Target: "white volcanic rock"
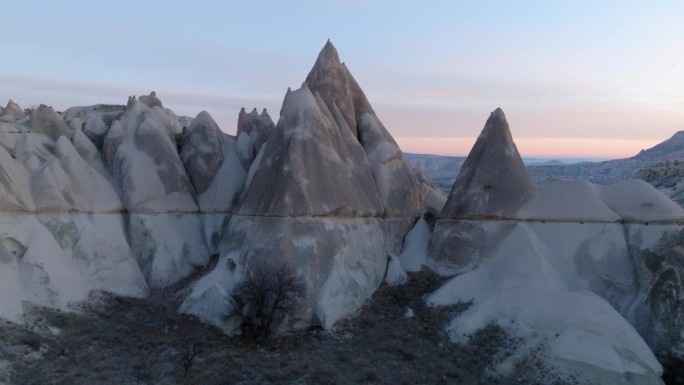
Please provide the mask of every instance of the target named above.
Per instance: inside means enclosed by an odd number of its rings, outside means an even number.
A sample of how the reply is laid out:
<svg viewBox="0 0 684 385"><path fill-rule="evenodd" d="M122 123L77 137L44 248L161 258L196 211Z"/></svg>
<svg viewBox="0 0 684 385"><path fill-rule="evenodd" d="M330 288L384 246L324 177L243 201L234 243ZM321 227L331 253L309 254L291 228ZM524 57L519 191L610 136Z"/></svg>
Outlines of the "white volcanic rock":
<svg viewBox="0 0 684 385"><path fill-rule="evenodd" d="M80 130L73 130L71 133L71 140L74 147L82 159L94 170L104 177L110 179L111 175L104 164L102 157L100 153L91 140Z"/></svg>
<svg viewBox="0 0 684 385"><path fill-rule="evenodd" d="M214 175L206 189L198 197L200 208L203 213L211 213L216 212L227 213L231 213L236 206L244 185L247 176L245 171L241 167L240 160L235 149L235 140L231 137L222 133L221 147L217 150L222 154L224 160Z"/></svg>
<svg viewBox="0 0 684 385"><path fill-rule="evenodd" d="M478 221L479 218L511 218L533 196L535 189L526 171L511 135L509 127L502 109L498 109L491 113L483 129L460 170L446 204L440 213L430 240L428 265L440 274L453 275L466 271L477 265L482 259L496 251L503 240L512 229L511 224L505 221Z"/></svg>
<svg viewBox="0 0 684 385"><path fill-rule="evenodd" d="M671 223L676 221L680 222L684 222L684 210L673 201L649 184L639 179L627 179L616 183L609 185L603 187L603 198L606 204L613 210L620 215L624 222L650 222Z"/></svg>
<svg viewBox="0 0 684 385"><path fill-rule="evenodd" d="M349 71L345 64L340 62L339 55L329 40L320 53L314 66L308 75L305 83L316 97L319 104L324 104L341 129L350 131L365 151L383 207L383 215L386 219L392 252L399 253L404 236L419 215L425 212L438 213L446 201L442 193L429 183L421 183L410 165L403 156L397 144L378 118L360 87Z"/></svg>
<svg viewBox="0 0 684 385"><path fill-rule="evenodd" d="M110 105L98 104L98 105L75 107L70 108L63 112L63 116L65 121L71 129L82 131L92 142L96 148L101 149L105 138L113 122L121 118L125 111L125 105Z"/></svg>
<svg viewBox="0 0 684 385"><path fill-rule="evenodd" d="M407 282L408 278L406 272L405 272L399 259L396 255L390 254L388 257L388 264L386 273L385 278L385 282L390 286L394 286L401 285Z"/></svg>
<svg viewBox="0 0 684 385"><path fill-rule="evenodd" d="M38 211L49 211L68 212L73 210L84 212L120 212L123 207L116 191L111 181L93 168L82 158L67 138L63 136L56 141L54 148L55 155L31 176L31 191Z"/></svg>
<svg viewBox="0 0 684 385"><path fill-rule="evenodd" d="M231 315L230 306L230 295L235 285L242 277L242 272L237 270L238 266L239 252L234 252L222 256L218 262L216 267L208 274L199 279L194 285L191 294L184 300L179 311L189 314L195 315L210 323L220 327L227 333L232 333L240 327L239 322L226 322L226 318Z"/></svg>
<svg viewBox="0 0 684 385"><path fill-rule="evenodd" d="M22 301L27 301L38 305L65 309L70 301L80 301L87 298L90 286L71 261L63 252L51 234L34 217L4 215L0 224L0 235L1 239L0 256L0 307L2 317L18 322L23 312Z"/></svg>
<svg viewBox="0 0 684 385"><path fill-rule="evenodd" d="M153 102L151 108L133 97L129 101L120 129L118 124L114 123L104 142L105 159L114 152L111 167L112 173L123 196L124 206L129 212L129 229L131 249L138 258L141 268L151 287L162 287L173 283L186 276L197 266L205 264L210 256L206 245L203 227L193 188L179 157L173 132L178 120ZM119 135L123 138L119 143Z"/></svg>
<svg viewBox="0 0 684 385"><path fill-rule="evenodd" d="M603 199L603 187L586 181L557 181L538 186L535 194L518 212L516 216L521 219L532 220L583 222L620 222L621 216L607 206Z"/></svg>
<svg viewBox="0 0 684 385"><path fill-rule="evenodd" d="M204 313L210 307L205 299L211 303L226 303L229 299L233 285L241 280L245 272L259 264L283 263L292 266L304 282L306 293L298 309L289 316L288 324L294 328L304 328L315 325L328 329L342 317L357 309L382 283L387 264L386 228L381 218L289 217L233 216L230 223L227 250L214 270L195 284L191 295L185 300L182 309L222 328L229 329L236 324L224 319L225 313L218 317L214 310ZM217 298L216 284L226 293L224 298ZM229 264L225 258L230 258L233 262ZM230 271L224 270L234 264Z"/></svg>
<svg viewBox="0 0 684 385"><path fill-rule="evenodd" d="M509 217L531 198L534 193L534 186L528 175L521 158L514 143L503 111L499 108L492 112L476 142L460 170L446 204L441 213L440 218L458 219L473 217Z"/></svg>
<svg viewBox="0 0 684 385"><path fill-rule="evenodd" d="M0 147L0 208L2 212L25 211L33 211L35 208L31 192L29 171L21 164L14 159L11 154L6 151L4 147Z"/></svg>
<svg viewBox="0 0 684 385"><path fill-rule="evenodd" d="M239 210L239 215L276 216L380 216L383 210L369 165L363 149L349 131L340 129L325 105L320 105L307 87L303 85L298 91L287 91L279 122L264 150L264 154ZM340 178L346 182L340 184Z"/></svg>
<svg viewBox="0 0 684 385"><path fill-rule="evenodd" d="M16 159L25 166L32 171L35 171L35 167L31 167L37 160L38 166L42 167L45 163L54 158L54 141L47 136L42 134L35 134L27 132L23 132L15 142L13 154Z"/></svg>
<svg viewBox="0 0 684 385"><path fill-rule="evenodd" d="M187 129L182 141L180 157L197 194L200 195L205 192L213 180L224 160L224 155L222 151L222 134L220 129L214 120L206 111L201 111Z"/></svg>
<svg viewBox="0 0 684 385"><path fill-rule="evenodd" d="M445 305L473 301L472 306L452 321L447 330L453 342L461 342L485 325L494 322L520 337L527 339L538 338L545 354L560 359L557 363L575 371L579 377L592 383L633 384L659 384L662 368L644 341L628 322L607 302L588 291L569 290L565 283L567 271L557 270L548 258L554 254L547 247L547 243L541 239L524 223L518 223L499 251L476 269L452 279L428 298L428 303L435 305Z"/></svg>
<svg viewBox="0 0 684 385"><path fill-rule="evenodd" d="M442 305L473 300L472 308L453 320L449 329L455 341L470 335L489 322L494 322L532 341L536 332L543 336L541 342L551 362L558 359L568 367L589 376L589 382L614 383L659 383L660 367L648 346L656 350L659 355L681 357L682 338L684 297L679 295L680 274L684 269L684 260L673 252L682 241L679 235L684 217L684 210L647 183L637 180L628 180L612 185L602 186L583 181L559 181L515 193L530 180L520 167L494 180L500 181L491 190L479 189L475 181L491 178L487 173L501 168L503 164L522 164L509 135L494 136L493 145L483 133L478 140L480 151L472 150L479 162L468 165L469 157L435 226L430 245L428 265L441 274L450 275L460 274L433 295L430 301ZM501 192L498 198L491 191ZM511 197L506 201L504 191Z"/></svg>
<svg viewBox="0 0 684 385"><path fill-rule="evenodd" d="M13 122L6 122L0 121L0 144L7 152L12 153L14 152L14 148L17 140L21 137L24 132L30 131L25 125Z"/></svg>
<svg viewBox="0 0 684 385"><path fill-rule="evenodd" d="M32 110L30 118L30 125L32 132L36 133L45 134L53 140L57 140L59 137L67 134L68 128L62 117L54 111L51 107L41 104L38 108Z"/></svg>
<svg viewBox="0 0 684 385"><path fill-rule="evenodd" d="M682 282L684 274L684 232L681 225L657 225L627 224L625 226L636 273L635 281L639 284L640 289L624 315L636 328L656 354L664 358L684 359L684 292Z"/></svg>
<svg viewBox="0 0 684 385"><path fill-rule="evenodd" d="M0 117L2 120L9 121L15 121L25 116L24 110L19 107L14 101L10 99L7 104L5 108L4 108Z"/></svg>
<svg viewBox="0 0 684 385"><path fill-rule="evenodd" d="M255 108L248 114L243 107L239 113L237 129L237 136L239 145L238 150L244 166L247 170L259 151L266 142L274 130L275 126L269 114L264 108L260 115Z"/></svg>
<svg viewBox="0 0 684 385"><path fill-rule="evenodd" d="M128 218L131 250L138 259L139 266L144 274L150 287L164 287L174 283L190 274L197 267L206 264L209 258L209 252L206 246L200 215L195 214L173 213L131 213Z"/></svg>
<svg viewBox="0 0 684 385"><path fill-rule="evenodd" d="M60 246L62 250L93 289L102 290L125 296L144 297L148 294L147 284L135 258L128 245L124 231L123 218L117 213L111 214L39 214L38 219L49 231Z"/></svg>
<svg viewBox="0 0 684 385"><path fill-rule="evenodd" d="M161 101L157 96L155 91L151 91L150 95L146 95L140 96L139 100L150 108L157 107L158 107L163 110L164 109L163 105Z"/></svg>
<svg viewBox="0 0 684 385"><path fill-rule="evenodd" d="M340 62L339 55L329 40L320 53L314 66L308 75L305 83L311 91L327 108L336 122L341 128L349 130L362 146L367 156L383 205L385 217L417 217L424 207L425 196L414 172L403 156L398 146L377 117L366 97L344 63ZM402 236L408 230L407 226L398 231Z"/></svg>
<svg viewBox="0 0 684 385"><path fill-rule="evenodd" d="M571 222L592 222L671 223L684 221L684 210L669 198L644 181L636 179L628 179L609 185L598 185L585 181L577 181L573 180L552 182L539 186L535 194L513 217L520 219Z"/></svg>
<svg viewBox="0 0 684 385"><path fill-rule="evenodd" d="M20 323L23 312L22 301L38 305L67 310L70 303L85 300L91 290L106 290L120 295L142 297L147 296L147 285L125 240L120 215L85 215L53 214L47 215L3 214L0 218L0 313L2 317Z"/></svg>
<svg viewBox="0 0 684 385"><path fill-rule="evenodd" d="M324 104L319 103L304 84L301 89L287 93L278 125L263 149L263 156L239 207L238 216L233 217L229 226L227 253L239 251L238 265L247 271L258 264L269 263L270 257L291 264L305 282L306 294L300 309L291 319L290 326L305 327L313 324L328 328L341 317L356 309L375 291L382 281L387 263L388 252L385 223L379 217L383 210L363 148L349 131L338 126Z"/></svg>
<svg viewBox="0 0 684 385"><path fill-rule="evenodd" d="M333 46L327 43L302 88L286 93L278 123L255 157L253 141L246 128L241 128L234 147L244 163L253 157L236 213L232 217L224 240L222 262L229 255L241 275L258 265L278 262L291 265L304 282L307 291L297 312L289 317L288 325L295 328L316 325L329 328L340 318L358 308L381 285L389 264L392 284L401 282L405 275L397 256L388 261L388 255L400 246L403 237L423 209L424 191L393 140L378 120L357 84L339 60ZM205 280L198 281L191 296L186 299L184 309L224 328L229 328L223 313L220 317L210 309L209 303L227 303L232 287L242 276L214 270ZM246 127L246 121L257 118L255 110L251 114L241 113L240 127Z"/></svg>
<svg viewBox="0 0 684 385"><path fill-rule="evenodd" d="M122 125L123 142L116 148L111 170L122 192L126 208L131 211L154 212L198 212L198 207L193 196L193 188L178 155L175 142L170 133L169 123L170 119L158 106L150 108L134 98L130 98ZM106 137L105 146L110 146ZM115 137L111 140L116 143Z"/></svg>
<svg viewBox="0 0 684 385"><path fill-rule="evenodd" d="M236 149L236 142L234 138L221 132L219 127L207 112L200 112L187 129L182 141L180 156L196 191L199 208L202 213L203 226L207 245L211 252L216 252L226 231L230 216L237 203L245 183L246 175Z"/></svg>
<svg viewBox="0 0 684 385"><path fill-rule="evenodd" d="M103 140L102 153L103 160L108 170L112 170L114 166L116 153L119 147L123 142L123 125L120 120L115 120L112 124L105 137Z"/></svg>
<svg viewBox="0 0 684 385"><path fill-rule="evenodd" d="M220 151L223 155L224 160L207 189L197 197L202 215L207 245L212 253L217 252L227 231L228 222L237 204L245 184L246 175L235 149L235 142L233 138L221 133L222 137Z"/></svg>
<svg viewBox="0 0 684 385"><path fill-rule="evenodd" d="M229 136L223 134L221 150L224 156L224 160L208 188L198 198L199 204L204 222L206 241L212 253L217 252L222 240L227 234L227 228L230 217L238 202L241 193L245 185L246 175L235 150L235 141Z"/></svg>
<svg viewBox="0 0 684 385"><path fill-rule="evenodd" d="M405 271L414 272L420 271L422 267L426 263L430 234L430 230L425 219L421 217L407 234L404 241L400 255L398 257L402 267Z"/></svg>

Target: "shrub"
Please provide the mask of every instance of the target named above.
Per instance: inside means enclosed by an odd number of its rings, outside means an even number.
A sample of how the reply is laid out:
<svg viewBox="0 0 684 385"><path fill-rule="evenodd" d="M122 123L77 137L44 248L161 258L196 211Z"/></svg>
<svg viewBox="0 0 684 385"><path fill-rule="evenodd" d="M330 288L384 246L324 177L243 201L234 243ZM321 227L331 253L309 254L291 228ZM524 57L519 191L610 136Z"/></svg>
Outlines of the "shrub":
<svg viewBox="0 0 684 385"><path fill-rule="evenodd" d="M199 342L194 342L186 339L184 342L184 349L181 353L181 361L186 375L190 373L195 357L199 354L201 350Z"/></svg>
<svg viewBox="0 0 684 385"><path fill-rule="evenodd" d="M236 285L233 292L232 303L233 311L243 317L243 333L257 339L268 338L282 325L288 314L295 310L305 292L305 287L302 279L297 274L294 268L287 264L282 263L278 264L263 264L251 269L243 281Z"/></svg>

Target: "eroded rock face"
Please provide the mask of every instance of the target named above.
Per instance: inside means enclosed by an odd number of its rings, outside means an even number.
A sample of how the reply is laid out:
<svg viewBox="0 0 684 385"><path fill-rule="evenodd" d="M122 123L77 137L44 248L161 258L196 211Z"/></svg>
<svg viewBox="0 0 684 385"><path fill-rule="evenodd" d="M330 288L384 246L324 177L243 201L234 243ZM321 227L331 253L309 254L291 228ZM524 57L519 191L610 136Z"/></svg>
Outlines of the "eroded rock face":
<svg viewBox="0 0 684 385"><path fill-rule="evenodd" d="M298 90L287 93L279 123L267 144L260 164L240 206L239 214L245 216L339 216L343 217L366 216L380 216L383 210L370 168L363 148L348 131L341 130L324 104L320 105L309 89L305 86Z"/></svg>
<svg viewBox="0 0 684 385"><path fill-rule="evenodd" d="M392 137L377 117L361 88L351 74L344 63L340 62L339 56L334 46L328 41L320 53L314 66L306 78L305 84L327 107L336 122L341 128L349 130L362 146L369 162L384 209L384 217L395 217L418 216L425 206L426 189L422 189L415 174ZM403 233L409 230L405 228Z"/></svg>
<svg viewBox="0 0 684 385"><path fill-rule="evenodd" d="M442 208L438 199L426 199L430 186L423 186L404 159L396 143L378 120L357 83L339 59L333 45L328 43L323 49L301 89L287 92L278 123L251 163L236 213L230 220L222 256L217 268L198 282L183 306L183 310L230 330L223 314L217 314L209 304L227 304L234 286L255 266L277 262L291 265L305 283L306 291L300 307L289 319L288 325L295 328L316 325L329 328L341 317L357 309L381 284L389 262L393 260L393 283L399 283L403 272L397 258L388 259L388 255L398 249L407 231L430 202L441 206L428 208L435 212ZM251 134L258 130L251 124L263 118L254 111L248 115L243 109L240 115L236 150L243 163L255 154ZM225 266L233 266L228 273Z"/></svg>
<svg viewBox="0 0 684 385"><path fill-rule="evenodd" d="M453 320L446 329L453 342L462 342L485 325L495 323L526 342L517 347L517 354L525 355L530 346L536 346L535 358L558 368L561 373L574 373L580 381L595 383L659 384L663 369L645 342L629 322L608 302L587 290L577 289L574 269L562 265L563 261L552 249L553 245L526 222L515 222L513 229L500 248L487 256L478 267L454 278L430 296L427 302L436 306L472 301L470 308Z"/></svg>
<svg viewBox="0 0 684 385"><path fill-rule="evenodd" d="M169 132L168 118L159 107L150 108L134 98L130 98L122 126L122 143L117 147L111 170L121 189L126 208L131 211L141 211L162 212L166 211L197 212L198 208L193 195L193 188L187 175L177 152L175 141ZM106 139L104 144L109 147Z"/></svg>
<svg viewBox="0 0 684 385"><path fill-rule="evenodd" d="M114 154L110 168L122 194L124 205L130 214L129 221L131 248L138 258L142 270L151 286L160 287L173 283L190 273L194 268L207 262L209 257L209 251L206 246L203 227L193 187L178 154L174 135L176 119L155 103L151 107L133 97L129 101L121 126L114 124L105 140L105 156Z"/></svg>
<svg viewBox="0 0 684 385"><path fill-rule="evenodd" d="M187 129L182 141L180 157L191 180L197 194L199 195L205 192L210 185L216 175L224 160L224 155L221 149L221 144L222 134L219 127L210 115L205 111L201 111Z"/></svg>
<svg viewBox="0 0 684 385"><path fill-rule="evenodd" d="M440 218L458 219L476 217L506 218L516 213L519 208L531 198L535 191L535 187L528 175L521 158L514 143L503 111L499 108L492 112L475 144L464 163L455 181L454 186L441 213Z"/></svg>
<svg viewBox="0 0 684 385"><path fill-rule="evenodd" d="M21 118L25 116L25 112L17 103L10 99L5 107L2 112L1 116L5 120L13 121Z"/></svg>
<svg viewBox="0 0 684 385"><path fill-rule="evenodd" d="M501 109L493 111L459 172L447 201L440 213L430 240L428 264L433 270L445 275L453 275L470 269L496 250L513 227L510 223L499 221L479 221L479 219L503 219L513 217L522 206L532 198L535 188L530 179L511 136L509 126Z"/></svg>
<svg viewBox="0 0 684 385"><path fill-rule="evenodd" d="M66 135L68 130L67 126L62 117L54 111L51 107L42 104L31 112L30 124L32 132L44 134L56 141L61 136Z"/></svg>
<svg viewBox="0 0 684 385"><path fill-rule="evenodd" d="M228 303L234 285L242 280L249 270L260 264L285 264L293 267L305 285L305 292L296 311L289 315L288 326L292 328L305 328L313 325L329 328L342 317L357 309L382 283L387 264L386 234L383 221L378 218L300 217L276 217L234 216L230 221L228 245L215 270L205 276L196 283L191 294L185 301L181 309L215 324L230 333L237 331L231 327L240 326L227 323L225 316L230 315L230 307L210 310L209 303Z"/></svg>
<svg viewBox="0 0 684 385"><path fill-rule="evenodd" d="M684 328L684 294L682 290L682 275L684 271L684 255L681 248L684 243L684 231L681 226L652 226L627 225L630 242L630 249L637 277L642 286L627 317L648 343L656 354L664 357L684 360L684 338L682 332Z"/></svg>
<svg viewBox="0 0 684 385"><path fill-rule="evenodd" d="M344 121L337 121L338 125L347 128L354 137L359 137L357 126L359 120L364 113L374 113L365 95L358 84L349 71L345 64L341 63L338 52L329 40L320 52L315 64L307 77L305 82L308 88L314 93L318 93L328 106L329 110L333 111L332 104L334 103L339 111L339 117Z"/></svg>
<svg viewBox="0 0 684 385"><path fill-rule="evenodd" d="M81 132L86 135L99 151L101 150L105 139L113 123L121 118L125 111L126 105L109 105L99 104L95 105L82 107L73 107L68 109L63 113L64 119L70 129Z"/></svg>
<svg viewBox="0 0 684 385"><path fill-rule="evenodd" d="M542 355L566 368L580 372L590 382L600 382L659 383L662 370L651 350L664 357L680 355L682 328L680 266L684 266L676 255L684 210L647 183L634 179L604 186L582 181L557 181L531 189L502 114L497 110L491 116L456 181L449 199L436 224L430 241L428 265L441 274L456 276L430 297L433 304L440 305L473 300L472 307L452 322L448 329L453 340L460 340L492 321L527 339L541 338L548 349ZM598 351L617 352L612 359Z"/></svg>
<svg viewBox="0 0 684 385"><path fill-rule="evenodd" d="M303 86L300 90L288 92L278 125L264 147L262 157L240 204L238 215L232 218L228 230L228 242L223 259L232 254L239 271L248 271L258 265L274 263L277 259L292 266L305 282L306 292L299 310L289 320L291 327L305 327L313 324L329 328L342 316L354 310L374 292L381 283L387 262L387 226L381 218L383 207L363 148L348 130L339 127L325 105L316 99L307 87ZM205 289L188 299L185 310L196 314L206 307L200 297L208 296ZM230 292L227 283L222 283L227 296ZM240 281L241 277L231 276L230 282Z"/></svg>
<svg viewBox="0 0 684 385"><path fill-rule="evenodd" d="M237 134L237 139L239 143L238 150L245 169L248 169L255 158L272 133L275 127L273 121L268 113L264 108L260 115L255 108L248 114L243 107L240 112L238 117Z"/></svg>
<svg viewBox="0 0 684 385"><path fill-rule="evenodd" d="M66 310L70 302L86 300L91 290L106 290L123 296L142 297L147 295L148 287L135 259L131 253L125 238L120 215L87 215L60 213L62 214L18 215L4 214L0 216L0 306L3 318L19 322L24 311L21 303L25 301L38 305Z"/></svg>

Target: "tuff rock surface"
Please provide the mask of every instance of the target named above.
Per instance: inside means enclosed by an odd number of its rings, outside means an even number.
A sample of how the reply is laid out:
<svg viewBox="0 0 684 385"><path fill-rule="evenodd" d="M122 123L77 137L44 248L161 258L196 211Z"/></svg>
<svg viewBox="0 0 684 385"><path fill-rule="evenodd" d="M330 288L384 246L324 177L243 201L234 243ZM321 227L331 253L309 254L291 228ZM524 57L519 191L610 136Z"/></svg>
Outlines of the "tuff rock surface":
<svg viewBox="0 0 684 385"><path fill-rule="evenodd" d="M221 258L216 269L197 282L182 307L183 311L197 315L228 330L235 326L225 321L230 309L222 315L210 310L211 304L227 304L234 285L239 282L256 266L269 263L288 264L296 270L305 285L306 293L296 313L291 315L288 324L295 328L316 325L329 328L340 318L356 310L382 284L389 262L388 255L398 249L404 236L417 217L426 211L437 212L441 207L440 194L427 184L422 184L403 158L397 145L378 119L360 88L338 56L334 46L328 41L300 89L287 91L277 125L271 131L263 114L240 112L237 148L243 162L255 156L248 171L244 190L228 226ZM258 141L252 139L253 132L270 132L268 139L258 150Z"/></svg>
<svg viewBox="0 0 684 385"><path fill-rule="evenodd" d="M448 202L436 222L429 246L428 265L442 274L457 276L428 299L435 305L473 301L471 308L453 321L449 328L453 340L458 341L491 321L545 347L548 361L560 360L564 368L582 372L592 380L607 383L659 383L662 369L652 352L666 356L679 354L681 323L679 312L682 302L677 290L678 275L674 255L663 251L677 241L684 215L684 210L647 183L633 179L606 186L595 185L585 181L557 181L533 188L510 137L507 125L503 125L503 114L498 110L492 114L456 181ZM491 139L493 118L501 129Z"/></svg>

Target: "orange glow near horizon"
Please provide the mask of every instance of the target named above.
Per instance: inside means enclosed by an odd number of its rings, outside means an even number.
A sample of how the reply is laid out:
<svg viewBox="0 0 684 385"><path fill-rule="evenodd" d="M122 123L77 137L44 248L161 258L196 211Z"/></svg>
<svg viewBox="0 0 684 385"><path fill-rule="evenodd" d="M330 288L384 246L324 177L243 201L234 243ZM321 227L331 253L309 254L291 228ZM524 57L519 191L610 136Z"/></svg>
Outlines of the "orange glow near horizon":
<svg viewBox="0 0 684 385"><path fill-rule="evenodd" d="M519 152L524 157L555 158L609 158L613 159L630 157L636 155L639 151L652 147L658 143L657 141L649 141L630 139L584 138L516 138L515 142ZM396 140L403 152L409 153L430 154L454 156L467 156L476 141L476 137L428 137L424 138L410 137L397 137Z"/></svg>

